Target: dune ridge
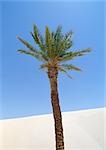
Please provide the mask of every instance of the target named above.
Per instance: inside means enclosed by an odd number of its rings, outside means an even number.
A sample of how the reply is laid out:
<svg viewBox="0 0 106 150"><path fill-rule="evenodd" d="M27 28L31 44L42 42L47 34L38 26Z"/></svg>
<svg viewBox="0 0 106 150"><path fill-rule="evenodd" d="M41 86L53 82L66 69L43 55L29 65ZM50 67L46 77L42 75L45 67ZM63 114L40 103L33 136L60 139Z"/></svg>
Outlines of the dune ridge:
<svg viewBox="0 0 106 150"><path fill-rule="evenodd" d="M55 150L55 144L54 125L53 118L52 114L48 114L46 115L32 116L28 117L0 120L0 149L3 150ZM96 109L92 109L77 111L67 112L63 112L62 114L63 118L64 136L65 142L65 146L66 150L105 150L106 148L106 142L105 144L106 138L106 108L98 108Z"/></svg>

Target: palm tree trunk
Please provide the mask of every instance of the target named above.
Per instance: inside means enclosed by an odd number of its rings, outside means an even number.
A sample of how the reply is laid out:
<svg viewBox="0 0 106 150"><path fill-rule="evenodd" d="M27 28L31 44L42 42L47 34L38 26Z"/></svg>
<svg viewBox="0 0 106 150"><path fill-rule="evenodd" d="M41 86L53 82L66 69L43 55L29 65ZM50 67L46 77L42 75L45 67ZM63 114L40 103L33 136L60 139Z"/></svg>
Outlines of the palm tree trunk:
<svg viewBox="0 0 106 150"><path fill-rule="evenodd" d="M54 119L55 129L55 134L56 146L56 150L64 150L64 140L63 133L62 118L61 111L59 103L58 90L57 84L57 80L58 72L56 68L55 67L48 70L48 76L50 81L51 91L51 100L53 112Z"/></svg>

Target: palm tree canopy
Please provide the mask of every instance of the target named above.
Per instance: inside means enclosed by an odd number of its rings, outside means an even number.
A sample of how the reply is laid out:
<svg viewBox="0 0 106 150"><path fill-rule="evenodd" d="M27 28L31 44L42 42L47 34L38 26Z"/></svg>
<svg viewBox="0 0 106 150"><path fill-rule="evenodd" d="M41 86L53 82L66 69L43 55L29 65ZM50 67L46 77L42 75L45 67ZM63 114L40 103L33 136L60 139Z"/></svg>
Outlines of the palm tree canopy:
<svg viewBox="0 0 106 150"><path fill-rule="evenodd" d="M28 49L24 50L21 50L23 49L17 50L21 53L27 54L30 55L43 62L43 63L41 66L42 69L47 69L47 70L51 67L56 67L58 71L61 71L67 73L67 71L72 70L81 71L81 69L71 64L62 64L67 61L72 60L77 57L80 56L84 56L86 53L91 52L91 49L89 48L82 50L70 50L73 44L72 39L73 32L71 31L70 31L63 35L62 31L62 27L60 26L58 26L55 32L51 32L48 26L45 27L45 37L42 36L39 31L37 26L35 24L33 27L33 32L30 32L30 33L32 37L35 42L35 46L33 46L28 42L19 37L18 38L26 47Z"/></svg>

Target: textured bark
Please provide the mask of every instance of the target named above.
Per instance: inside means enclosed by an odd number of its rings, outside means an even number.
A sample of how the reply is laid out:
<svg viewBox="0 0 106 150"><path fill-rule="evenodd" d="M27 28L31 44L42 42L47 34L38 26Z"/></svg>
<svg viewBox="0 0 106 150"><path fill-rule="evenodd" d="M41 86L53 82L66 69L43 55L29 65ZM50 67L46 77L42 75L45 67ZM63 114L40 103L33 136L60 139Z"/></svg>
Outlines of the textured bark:
<svg viewBox="0 0 106 150"><path fill-rule="evenodd" d="M64 150L64 140L63 133L62 118L61 111L59 103L58 90L57 84L57 80L58 72L56 68L54 67L55 68L50 68L48 71L48 76L50 81L51 91L51 100L53 112L54 119L55 129L55 134L56 146L56 150Z"/></svg>

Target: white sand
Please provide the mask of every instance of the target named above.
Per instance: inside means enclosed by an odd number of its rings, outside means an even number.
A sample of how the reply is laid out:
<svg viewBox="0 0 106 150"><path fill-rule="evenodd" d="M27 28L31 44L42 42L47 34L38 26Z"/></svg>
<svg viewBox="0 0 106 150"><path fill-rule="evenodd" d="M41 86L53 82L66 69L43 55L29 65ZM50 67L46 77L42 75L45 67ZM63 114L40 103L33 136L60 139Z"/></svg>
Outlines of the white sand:
<svg viewBox="0 0 106 150"><path fill-rule="evenodd" d="M54 124L52 115L44 115L40 116L36 116L21 118L16 119L12 119L0 120L0 150L55 150L55 141L54 128ZM78 111L71 112L67 112L63 113L64 136L65 140L65 150L106 150L106 145L105 147L104 141L106 141L106 132L105 128L106 123L106 119L104 120L106 117L106 108L99 108L97 109L93 109Z"/></svg>

